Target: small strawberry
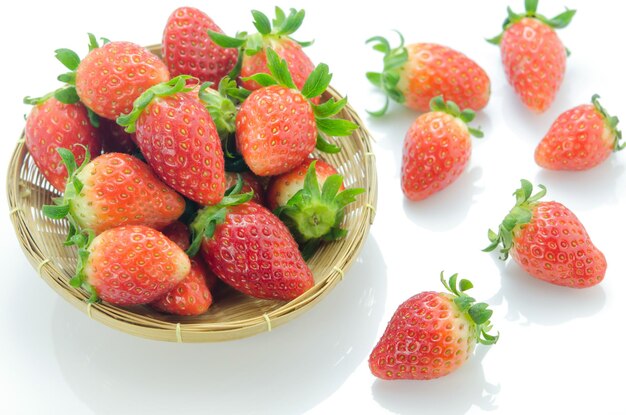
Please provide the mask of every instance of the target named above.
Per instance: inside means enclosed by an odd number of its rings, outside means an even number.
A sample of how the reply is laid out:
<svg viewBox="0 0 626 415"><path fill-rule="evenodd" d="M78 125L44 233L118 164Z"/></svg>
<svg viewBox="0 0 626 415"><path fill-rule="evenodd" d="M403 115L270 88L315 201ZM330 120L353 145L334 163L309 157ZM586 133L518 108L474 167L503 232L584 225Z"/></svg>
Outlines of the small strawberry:
<svg viewBox="0 0 626 415"><path fill-rule="evenodd" d="M246 79L257 73L271 74L264 50L269 47L273 49L281 59L285 60L294 83L298 89L302 89L307 79L313 71L315 66L303 50L301 46L308 46L313 42L298 42L290 37L302 24L305 14L304 10L297 11L291 8L289 15L285 15L284 11L278 7L275 7L276 17L271 23L266 15L256 10L252 11L254 25L259 33L232 38L215 31L209 31L212 40L223 47L238 47L242 58L240 71L241 85L251 91L259 89L262 85L252 79Z"/></svg>
<svg viewBox="0 0 626 415"><path fill-rule="evenodd" d="M78 169L71 151L59 148L59 152L68 169L69 177L63 197L55 200L55 205L44 206L43 212L53 219L69 218L72 227L69 238L76 232L78 227L92 230L98 234L108 229L122 225L143 225L155 228L161 228L176 220L184 212L185 204L183 198L160 181L146 164L134 157L120 153L106 153L89 162L89 154Z"/></svg>
<svg viewBox="0 0 626 415"><path fill-rule="evenodd" d="M124 306L149 303L161 297L187 276L190 271L190 262L186 254L180 248L161 233L149 227L132 225L117 227L104 232L94 238L92 232L82 232L76 235L72 242L78 246L79 258L76 275L70 282L75 287L83 287L90 295L90 303L101 299L112 304Z"/></svg>
<svg viewBox="0 0 626 415"><path fill-rule="evenodd" d="M225 189L225 179L224 158L220 140L213 120L196 93L186 86L187 77L179 76L169 81L150 88L137 99L132 112L118 118L118 124L125 126L128 133L136 132L135 139L145 159L159 177L168 185L190 199L204 205L215 204L221 200Z"/></svg>
<svg viewBox="0 0 626 415"><path fill-rule="evenodd" d="M236 185L238 179L238 175L240 175L243 182L242 193L247 193L251 191L254 193L251 200L261 205L264 205L264 194L265 192L263 186L258 177L253 174L249 172L243 172L239 173L231 172L226 172L226 189L230 188Z"/></svg>
<svg viewBox="0 0 626 415"><path fill-rule="evenodd" d="M67 171L56 148L68 148L80 164L85 158L85 149L96 155L100 153L102 145L100 136L97 129L91 124L87 109L79 101L73 90L65 88L54 92L51 96L36 98L26 97L23 102L34 105L27 118L24 133L26 146L39 170L57 191L64 192L67 176Z"/></svg>
<svg viewBox="0 0 626 415"><path fill-rule="evenodd" d="M489 320L492 314L486 303L475 303L475 299L464 293L473 286L469 280L461 279L457 287L457 274L453 274L447 283L441 273L441 280L448 292L423 292L412 297L400 305L390 320L384 333L369 356L369 366L373 375L384 380L429 380L447 375L460 367L472 354L476 344L492 345L496 343L499 336L487 334L491 327Z"/></svg>
<svg viewBox="0 0 626 415"><path fill-rule="evenodd" d="M365 75L371 83L386 94L385 105L381 110L369 113L375 116L382 116L388 108L389 98L410 108L422 112L428 111L430 102L434 97L443 95L444 100L449 100L458 104L460 108L478 111L486 106L490 97L490 79L484 70L475 62L464 54L445 46L428 43L418 43L405 46L403 36L399 33L401 41L398 47L392 48L385 37L377 36L369 39L366 43L375 42L374 49L384 53L384 72L369 72Z"/></svg>
<svg viewBox="0 0 626 415"><path fill-rule="evenodd" d="M441 96L431 99L431 112L420 115L411 126L406 135L404 143L401 173L402 190L408 199L416 201L424 199L448 186L458 178L464 170L469 160L471 152L471 143L470 136L483 137L482 131L467 126L474 117L474 111L467 109L461 112L456 104L450 101L445 103Z"/></svg>
<svg viewBox="0 0 626 415"><path fill-rule="evenodd" d="M334 167L321 160L307 160L292 171L273 178L268 187L268 206L273 209L275 214L285 223L300 246L305 259L310 257L322 241L333 241L345 237L347 231L340 226L343 220L345 207L355 201L356 196L364 192L362 188L345 189L343 185L343 178Z"/></svg>
<svg viewBox="0 0 626 415"><path fill-rule="evenodd" d="M133 135L125 132L123 127L117 124L116 122L110 120L104 119L100 119L99 131L102 138L102 145L104 153L114 152L132 154L138 151L136 144L135 144Z"/></svg>
<svg viewBox="0 0 626 415"><path fill-rule="evenodd" d="M298 246L284 224L268 210L262 206L250 201L251 193L237 194L243 185L240 181L219 204L207 207L200 211L191 226L194 236L192 244L187 252L193 256L201 248L203 257L210 268L221 280L236 289L248 295L265 299L292 300L302 294L314 285L313 275L298 250Z"/></svg>
<svg viewBox="0 0 626 415"><path fill-rule="evenodd" d="M134 101L145 91L156 84L169 80L170 76L166 65L155 55L145 48L134 43L121 41L115 42L106 41L100 48L94 36L90 33L90 53L81 61L76 53L68 49L57 49L56 54L57 59L71 71L60 76L59 80L74 86L82 103L98 115L109 120L115 120L122 114L128 113L132 110Z"/></svg>
<svg viewBox="0 0 626 415"><path fill-rule="evenodd" d="M546 111L551 105L561 85L565 72L568 52L554 30L566 27L571 21L576 11L568 10L551 19L537 13L538 0L525 0L526 13L516 14L508 7L508 16L503 25L503 33L487 41L500 46L502 61L508 81L514 88L524 105L533 111L539 113Z"/></svg>
<svg viewBox="0 0 626 415"><path fill-rule="evenodd" d="M599 95L593 95L591 104L580 105L562 113L552 125L546 135L539 144L535 151L535 160L539 166L554 170L586 170L598 165L608 158L612 152L621 150L625 147L620 141L622 136L621 131L617 129L618 118L609 115L605 109L599 104Z"/></svg>
<svg viewBox="0 0 626 415"><path fill-rule="evenodd" d="M281 174L291 170L303 162L316 147L322 151L331 152L339 152L339 148L328 143L318 132L333 136L348 136L358 127L353 123L342 119L330 118L338 113L347 103L345 98L339 101L331 99L320 105L311 104L310 99L321 94L328 86L332 77L326 64L320 64L307 80L301 91L297 90L291 78L285 61L280 59L274 51L268 48L266 52L271 75L257 74L250 77L265 86L254 91L242 104L236 120L236 134L237 146L246 163L255 174L261 176L268 176Z"/></svg>
<svg viewBox="0 0 626 415"><path fill-rule="evenodd" d="M607 262L602 252L595 247L579 219L568 208L557 202L547 202L539 201L546 193L546 188L540 184L540 191L532 195L533 185L526 180L521 180L521 187L515 191L516 203L499 227L497 234L490 229L488 235L491 244L483 251L490 252L500 245L500 258L505 261L510 253L514 260L527 272L534 277L558 285L577 288L586 288L597 284L603 280L606 272Z"/></svg>
<svg viewBox="0 0 626 415"><path fill-rule="evenodd" d="M211 82L215 85L234 68L237 62L238 52L237 48L223 48L212 41L208 34L208 30L218 33L224 33L209 16L200 10L192 7L178 7L169 17L163 33L162 48L162 55L172 77L180 75L190 75L198 79L202 82Z"/></svg>

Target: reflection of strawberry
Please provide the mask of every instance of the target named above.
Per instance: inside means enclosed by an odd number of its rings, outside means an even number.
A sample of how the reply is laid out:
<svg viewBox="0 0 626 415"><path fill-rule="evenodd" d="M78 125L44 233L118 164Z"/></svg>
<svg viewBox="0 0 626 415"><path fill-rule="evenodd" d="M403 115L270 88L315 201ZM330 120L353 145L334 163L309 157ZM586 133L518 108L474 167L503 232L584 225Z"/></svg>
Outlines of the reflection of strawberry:
<svg viewBox="0 0 626 415"><path fill-rule="evenodd" d="M491 328L489 320L492 314L486 303L477 303L464 292L473 287L468 280L462 279L457 286L457 274L454 274L447 283L441 274L441 281L449 292L423 292L412 297L400 305L392 317L384 333L369 357L369 367L374 376L386 380L410 379L415 380L427 380L444 376L459 368L472 354L477 342L487 345L495 344L499 337L487 333Z"/></svg>
<svg viewBox="0 0 626 415"><path fill-rule="evenodd" d="M558 285L579 288L591 287L602 281L606 272L607 262L602 252L595 247L582 224L572 212L560 203L538 201L546 192L545 186L540 185L541 191L532 196L533 185L529 182L522 179L522 186L515 191L516 203L499 227L497 234L490 230L488 235L491 243L484 251L492 251L500 245L501 258L505 261L510 253L514 260L529 274L539 279Z"/></svg>
<svg viewBox="0 0 626 415"><path fill-rule="evenodd" d="M554 29L564 28L568 25L575 14L575 10L567 10L554 18L549 19L537 13L537 0L530 0L525 2L526 6L526 12L522 14L517 14L508 9L508 16L503 25L503 33L488 41L500 46L502 60L508 81L512 85L524 104L530 109L539 113L543 112L550 107L562 82L565 73L567 52Z"/></svg>
<svg viewBox="0 0 626 415"><path fill-rule="evenodd" d="M552 125L546 135L539 144L535 152L535 161L542 167L555 170L585 170L596 166L606 160L612 152L625 148L621 142L621 131L617 129L618 118L610 116L598 101L599 95L593 95L591 104L580 105L562 113Z"/></svg>

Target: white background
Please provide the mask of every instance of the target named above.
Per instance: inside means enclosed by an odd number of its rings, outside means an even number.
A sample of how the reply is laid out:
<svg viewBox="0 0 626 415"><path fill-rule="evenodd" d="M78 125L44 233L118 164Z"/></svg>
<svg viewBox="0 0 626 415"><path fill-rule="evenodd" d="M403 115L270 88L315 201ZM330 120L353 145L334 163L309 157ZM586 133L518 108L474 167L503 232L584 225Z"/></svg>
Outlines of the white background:
<svg viewBox="0 0 626 415"><path fill-rule="evenodd" d="M533 150L558 113L588 101L595 92L612 114L626 117L624 71L625 8L620 2L569 0L566 5L579 10L570 27L558 32L572 53L560 94L548 112L536 116L525 109L505 81L498 50L483 39L498 34L508 1L390 1L380 2L296 1L279 5L307 9L307 17L296 38L317 41L307 51L315 62L326 61L335 75L332 84L347 96L374 135L380 186L377 218L362 252L342 283L311 311L274 331L242 340L216 344L169 344L135 338L90 320L55 294L28 264L13 234L4 193L0 205L2 283L0 290L0 413L126 414L137 413L299 414L364 413L474 414L492 411L507 414L538 413L625 413L623 374L626 370L623 323L626 259L623 250L626 155L618 154L594 170L581 173L542 172L533 162ZM468 54L488 72L493 88L490 104L474 123L485 131L485 139L475 140L471 162L461 178L447 190L417 204L403 199L399 184L402 140L416 114L395 105L386 119L373 120L364 111L378 108L383 99L366 82L364 71L381 69L380 55L363 44L369 36L385 34L395 43L393 28L402 31L409 42L426 41L442 43ZM107 2L11 1L2 6L2 119L4 135L0 173L3 184L10 154L21 132L28 107L20 103L24 95L41 95L57 87L56 77L64 68L53 58L55 48L68 47L85 54L88 33L144 44L158 43L167 17L180 4L203 8L228 34L252 29L249 11L253 7L272 14L273 1L140 2L111 0ZM370 375L366 360L396 307L409 296L425 290L441 290L438 277L441 270L473 279L475 297L493 304L493 323L502 335L497 346L479 346L474 357L461 369L447 377L427 382L382 382ZM609 265L605 281L597 287L580 291L549 285L525 275L515 263L500 264L496 256L480 252L487 243L486 229L497 225L514 202L511 195L522 177L548 186L548 200L560 200L580 217L596 245L604 251ZM543 0L538 7L550 17L564 10L561 2ZM522 10L523 0L511 0L513 9Z"/></svg>

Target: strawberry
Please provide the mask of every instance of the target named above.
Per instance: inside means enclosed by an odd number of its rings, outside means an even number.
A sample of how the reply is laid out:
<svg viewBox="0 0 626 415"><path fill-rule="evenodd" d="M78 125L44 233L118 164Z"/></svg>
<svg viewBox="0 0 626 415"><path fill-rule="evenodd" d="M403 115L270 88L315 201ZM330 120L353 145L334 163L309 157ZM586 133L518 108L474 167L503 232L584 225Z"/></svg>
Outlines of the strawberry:
<svg viewBox="0 0 626 415"><path fill-rule="evenodd" d="M265 192L263 186L258 177L253 174L249 172L236 173L234 172L226 172L226 189L236 185L238 179L238 175L240 175L243 182L242 192L245 193L253 191L253 195L251 200L261 205L265 204L264 203L264 194Z"/></svg>
<svg viewBox="0 0 626 415"><path fill-rule="evenodd" d="M223 48L212 41L208 34L208 30L219 33L224 33L207 14L193 7L178 7L169 17L163 33L162 48L162 55L172 77L185 74L197 78L202 82L209 81L217 86L218 82L234 68L237 62L238 50L234 48Z"/></svg>
<svg viewBox="0 0 626 415"><path fill-rule="evenodd" d="M414 122L407 133L404 142L401 174L402 190L408 199L416 201L424 199L448 186L460 176L468 162L471 152L471 143L470 136L483 137L482 131L466 126L474 117L474 111L467 109L461 112L456 104L450 101L444 102L440 95L431 100L431 112L420 115Z"/></svg>
<svg viewBox="0 0 626 415"><path fill-rule="evenodd" d="M75 158L81 164L85 157L85 149L94 154L99 154L101 150L101 139L97 129L91 124L87 110L78 100L74 92L64 88L48 96L37 98L26 97L23 102L34 105L27 118L24 133L26 146L38 168L51 185L60 192L64 191L67 178L67 171L56 149L60 147L69 149Z"/></svg>
<svg viewBox="0 0 626 415"><path fill-rule="evenodd" d="M184 211L185 203L182 197L161 182L147 165L136 158L123 153L106 153L89 162L89 154L78 169L71 151L59 148L59 152L68 169L69 177L63 197L55 200L55 205L44 206L44 213L54 219L60 219L67 216L73 228L70 232L70 239L78 227L92 230L98 234L108 229L122 225L143 225L155 228L161 228L176 220Z"/></svg>
<svg viewBox="0 0 626 415"><path fill-rule="evenodd" d="M149 303L161 297L190 273L190 262L186 254L180 248L161 233L151 228L144 226L131 225L117 227L104 232L94 238L92 231L76 234L72 242L78 246L79 258L76 275L70 282L75 287L83 287L90 295L90 303L101 299L112 304L124 306Z"/></svg>
<svg viewBox="0 0 626 415"><path fill-rule="evenodd" d="M540 191L532 195L533 185L526 180L521 180L521 187L515 191L516 203L499 227L497 234L490 229L488 235L491 244L483 251L490 252L500 245L500 258L505 261L510 253L514 260L528 273L536 278L558 285L576 288L583 288L595 285L602 281L606 272L607 262L602 252L595 247L581 222L569 209L557 202L538 201L546 194L546 188L540 184Z"/></svg>
<svg viewBox="0 0 626 415"><path fill-rule="evenodd" d="M285 60L294 83L298 89L302 89L307 79L313 71L315 66L303 50L301 46L308 46L313 42L298 42L290 37L302 24L305 14L304 10L297 11L291 8L289 15L285 15L284 11L278 7L275 7L276 17L271 23L265 14L256 10L252 11L254 25L259 33L232 38L215 31L209 31L212 40L223 47L238 47L242 58L240 73L241 85L251 91L259 89L262 85L252 79L246 79L257 73L271 74L264 50L269 47L273 49L281 59Z"/></svg>
<svg viewBox="0 0 626 415"><path fill-rule="evenodd" d="M179 76L169 81L150 88L137 99L132 112L118 118L118 124L125 126L128 133L136 132L136 141L142 153L159 178L174 189L190 199L204 205L214 204L220 201L224 193L225 183L224 157L219 136L213 120L196 93L186 86L187 77Z"/></svg>
<svg viewBox="0 0 626 415"><path fill-rule="evenodd" d="M441 280L448 292L423 292L411 297L399 306L390 320L384 333L370 355L369 360L370 371L375 376L384 380L408 379L413 380L427 380L445 376L459 368L472 354L476 344L492 345L496 343L499 336L487 334L491 327L489 320L492 314L486 303L475 303L475 299L464 293L473 286L470 281L462 279L457 286L457 274L452 275L447 283L441 273Z"/></svg>
<svg viewBox="0 0 626 415"><path fill-rule="evenodd" d="M526 13L516 14L508 7L508 16L503 25L503 31L500 35L488 40L491 44L499 45L503 64L508 82L512 85L526 107L535 112L542 113L550 107L561 85L565 72L568 52L554 30L566 27L571 21L576 11L568 10L551 19L537 13L538 0L525 0Z"/></svg>
<svg viewBox="0 0 626 415"><path fill-rule="evenodd" d="M354 202L357 195L365 191L361 188L345 189L343 185L343 178L334 167L321 160L307 160L292 171L273 178L268 188L268 205L274 209L274 213L285 223L300 246L305 259L311 256L322 241L331 241L341 239L348 233L339 226L343 220L345 207L350 203Z"/></svg>
<svg viewBox="0 0 626 415"><path fill-rule="evenodd" d="M404 46L404 39L398 31L400 38L400 45L393 49L385 37L377 36L369 39L367 43L375 42L374 49L383 53L385 65L383 72L369 72L365 75L371 83L386 94L386 100L383 109L369 113L375 116L382 116L388 108L389 98L412 109L422 112L428 111L430 102L434 97L442 95L445 100L450 100L458 104L460 108L478 111L486 106L490 97L490 79L484 70L475 62L464 54L445 46L428 43L418 43Z"/></svg>
<svg viewBox="0 0 626 415"><path fill-rule="evenodd" d="M244 101L236 118L236 133L237 147L246 163L255 174L261 176L278 175L291 170L302 163L316 147L322 151L339 152L339 148L326 142L317 130L327 135L342 136L350 135L358 126L346 120L329 118L339 112L346 104L346 100L335 101L331 98L322 105L311 104L310 99L321 94L328 86L332 77L329 73L327 64L320 64L307 80L301 91L297 90L289 73L286 62L280 59L274 51L268 48L266 52L269 68L273 75L257 74L250 77L265 86L256 90Z"/></svg>
<svg viewBox="0 0 626 415"><path fill-rule="evenodd" d="M122 127L113 121L105 119L100 119L99 131L102 138L102 145L104 153L114 152L132 154L138 151L137 147L134 141L134 136L125 132L123 127Z"/></svg>
<svg viewBox="0 0 626 415"><path fill-rule="evenodd" d="M56 54L57 59L71 71L60 76L58 79L74 86L82 103L98 115L109 120L115 120L122 114L129 113L133 108L134 101L147 89L159 83L169 80L170 76L166 65L155 55L145 48L134 43L122 41L112 42L105 40L105 44L100 48L94 36L90 33L90 53L81 61L76 53L68 49L57 49Z"/></svg>
<svg viewBox="0 0 626 415"><path fill-rule="evenodd" d="M201 248L203 257L210 268L220 279L237 290L254 297L267 299L292 300L302 294L314 285L313 275L298 250L298 246L284 224L266 208L250 201L251 193L237 194L243 185L240 181L218 205L207 207L200 211L191 226L194 235L192 244L187 252L193 256Z"/></svg>
<svg viewBox="0 0 626 415"><path fill-rule="evenodd" d="M586 170L598 165L608 158L612 152L621 150L625 147L620 142L622 134L617 128L618 118L610 116L600 104L598 95L593 95L591 104L580 105L564 112L554 122L546 135L539 144L535 151L535 161L542 167L554 170Z"/></svg>

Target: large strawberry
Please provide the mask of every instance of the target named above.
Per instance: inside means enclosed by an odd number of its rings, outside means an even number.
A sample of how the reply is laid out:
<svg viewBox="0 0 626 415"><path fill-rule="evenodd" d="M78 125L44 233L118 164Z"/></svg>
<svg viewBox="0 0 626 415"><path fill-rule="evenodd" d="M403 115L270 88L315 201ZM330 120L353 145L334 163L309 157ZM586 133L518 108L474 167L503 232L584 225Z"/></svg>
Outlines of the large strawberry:
<svg viewBox="0 0 626 415"><path fill-rule="evenodd" d="M568 52L554 30L566 27L571 21L576 11L568 10L551 19L537 13L538 0L525 0L526 13L516 14L508 7L508 16L503 25L503 33L487 41L500 46L502 60L508 81L512 85L524 104L534 112L541 113L548 109L552 103L561 85L565 73L567 56Z"/></svg>
<svg viewBox="0 0 626 415"><path fill-rule="evenodd" d="M475 303L475 299L464 293L473 286L470 281L463 279L457 284L457 274L453 274L447 283L441 273L441 280L448 292L423 292L410 298L400 305L392 317L383 335L371 353L369 359L369 366L373 375L384 380L425 380L437 378L447 375L460 367L472 354L476 343L490 345L497 342L499 336L487 334L491 327L489 320L492 314L486 303Z"/></svg>
<svg viewBox="0 0 626 415"><path fill-rule="evenodd" d="M207 14L193 7L179 7L173 11L169 18L164 29L162 43L162 55L172 77L185 74L198 78L202 82L208 81L215 85L234 68L237 62L238 52L237 48L223 48L212 41L208 34L208 30L218 33L224 33Z"/></svg>
<svg viewBox="0 0 626 415"><path fill-rule="evenodd" d="M67 216L73 228L70 233L70 238L80 228L91 229L97 234L111 228L123 225L143 225L155 228L161 228L176 220L184 211L185 203L182 197L161 182L147 165L138 159L129 155L120 153L106 153L90 161L88 156L79 168L72 154L68 149L58 149L59 153L63 159L68 170L69 178L62 198L55 199L55 205L44 206L44 213L52 218L59 219Z"/></svg>
<svg viewBox="0 0 626 415"><path fill-rule="evenodd" d="M496 232L489 230L488 236L491 244L483 250L489 252L500 246L501 259L506 260L509 254L527 272L534 277L558 285L577 288L583 288L595 285L602 281L606 273L607 263L604 254L595 247L581 222L571 211L560 203L538 201L546 194L546 188L540 184L540 191L532 195L533 185L526 180L522 180L520 189L515 190L516 204L506 216Z"/></svg>
<svg viewBox="0 0 626 415"><path fill-rule="evenodd" d="M362 188L345 189L343 185L343 178L333 166L321 160L307 160L292 171L273 178L268 188L268 205L273 209L275 214L285 223L300 246L304 257L309 259L321 242L338 240L344 237L348 233L346 229L341 228L346 206L356 200L356 196L364 192Z"/></svg>
<svg viewBox="0 0 626 415"><path fill-rule="evenodd" d="M68 148L80 164L84 159L86 149L93 154L100 154L102 145L100 136L97 129L91 124L87 109L78 101L78 97L71 89L63 88L48 96L40 98L25 98L25 103L34 105L27 118L24 133L26 146L40 171L53 187L63 193L68 176L66 169L56 148Z"/></svg>
<svg viewBox="0 0 626 415"><path fill-rule="evenodd" d="M313 275L299 252L297 244L284 224L265 207L249 201L251 193L238 194L242 185L241 181L218 205L207 207L200 211L191 226L194 238L188 253L193 256L201 248L203 257L213 272L223 281L245 294L259 298L285 300L292 300L304 293L314 285Z"/></svg>
<svg viewBox="0 0 626 415"><path fill-rule="evenodd" d="M69 282L76 287L83 287L90 295L91 302L101 299L113 304L125 306L149 303L161 297L190 273L190 262L184 251L158 231L148 227L131 225L117 227L106 231L94 238L91 231L78 233L73 241L79 248L77 271L75 277Z"/></svg>
<svg viewBox="0 0 626 415"><path fill-rule="evenodd" d="M464 54L445 46L428 43L418 43L405 46L403 37L399 33L401 41L398 47L392 48L385 37L378 36L371 38L367 42L374 42L374 49L384 53L384 68L382 72L370 72L366 74L369 81L386 94L385 105L381 110L369 113L375 116L382 116L388 108L389 98L408 107L421 112L428 112L431 99L442 94L444 100L454 101L460 108L478 111L486 106L490 97L490 79L484 70L475 62Z"/></svg>
<svg viewBox="0 0 626 415"><path fill-rule="evenodd" d="M405 136L401 172L401 179L402 189L406 197L415 201L424 199L448 186L458 178L464 170L469 160L471 152L471 144L470 135L482 137L482 132L467 125L474 117L474 112L468 109L460 111L457 105L450 101L445 103L440 95L431 101L431 112L420 115L414 122Z"/></svg>
<svg viewBox="0 0 626 415"><path fill-rule="evenodd" d="M300 89L304 86L305 82L315 67L311 60L303 51L302 46L308 46L312 42L298 42L290 37L301 25L305 15L304 10L297 11L291 8L289 15L285 15L284 11L278 7L275 8L276 16L271 23L266 15L256 10L252 11L254 25L259 32L249 35L244 33L235 38L229 37L215 31L209 31L212 40L223 47L236 47L240 49L241 64L240 71L241 82L242 86L249 90L259 89L262 85L252 79L245 79L257 73L270 73L266 56L264 50L269 47L276 51L280 58L286 61L295 85Z"/></svg>
<svg viewBox="0 0 626 415"><path fill-rule="evenodd" d="M119 116L132 110L134 101L147 89L159 83L167 81L170 77L167 67L158 57L145 48L134 43L122 41L107 42L100 48L94 36L90 34L90 53L81 61L76 53L68 49L58 49L56 53L57 59L67 67L71 72L63 74L58 78L68 84L74 85L82 103L98 115L107 119L114 120Z"/></svg>
<svg viewBox="0 0 626 415"><path fill-rule="evenodd" d="M264 86L254 91L242 104L236 120L236 134L237 146L246 163L254 173L260 176L266 176L282 174L301 164L316 147L323 151L338 152L339 148L328 143L320 133L332 136L348 136L358 127L354 123L341 119L331 118L346 105L346 98L336 102L332 98L320 105L311 104L310 99L319 95L326 90L332 77L324 63L317 66L300 91L293 82L286 63L273 50L268 48L266 54L271 75L261 73L250 77Z"/></svg>
<svg viewBox="0 0 626 415"><path fill-rule="evenodd" d="M143 93L136 101L132 112L118 118L118 123L126 127L126 132L135 132L136 142L145 158L158 176L167 184L185 196L203 205L215 204L222 198L225 188L225 179L224 158L219 136L213 120L193 89L186 86L187 77L179 76L167 82L153 86Z"/></svg>
<svg viewBox="0 0 626 415"><path fill-rule="evenodd" d="M621 131L617 129L618 118L608 114L598 101L599 95L593 95L591 104L580 105L564 112L554 122L535 150L535 161L542 167L554 170L586 170L598 165L608 158L612 152L622 150L625 146L620 142L622 135Z"/></svg>

